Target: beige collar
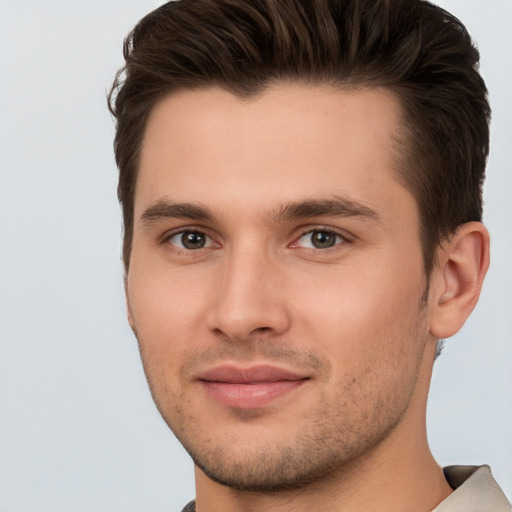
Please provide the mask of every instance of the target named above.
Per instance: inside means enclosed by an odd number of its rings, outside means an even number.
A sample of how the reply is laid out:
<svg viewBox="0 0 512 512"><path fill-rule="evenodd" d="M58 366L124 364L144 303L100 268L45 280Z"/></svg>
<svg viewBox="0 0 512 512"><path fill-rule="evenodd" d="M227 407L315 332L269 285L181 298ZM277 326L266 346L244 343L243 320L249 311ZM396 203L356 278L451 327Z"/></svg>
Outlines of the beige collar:
<svg viewBox="0 0 512 512"><path fill-rule="evenodd" d="M437 507L431 512L512 512L512 508L505 495L494 479L488 465L482 466L451 466L444 468L445 478L455 491Z"/></svg>

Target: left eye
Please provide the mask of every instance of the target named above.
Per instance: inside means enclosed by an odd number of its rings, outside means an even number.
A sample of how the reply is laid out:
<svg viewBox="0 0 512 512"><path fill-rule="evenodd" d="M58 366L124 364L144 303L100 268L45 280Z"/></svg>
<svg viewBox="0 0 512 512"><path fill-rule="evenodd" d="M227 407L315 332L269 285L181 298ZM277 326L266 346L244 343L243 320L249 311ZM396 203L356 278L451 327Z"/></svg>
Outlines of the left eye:
<svg viewBox="0 0 512 512"><path fill-rule="evenodd" d="M205 233L198 231L188 230L190 231L184 231L171 236L168 240L172 245L181 249L190 250L196 250L204 248L213 245L213 241Z"/></svg>
<svg viewBox="0 0 512 512"><path fill-rule="evenodd" d="M313 230L301 236L297 241L297 245L307 248L322 249L327 249L333 247L338 244L340 244L345 240L342 236L334 232L326 230Z"/></svg>

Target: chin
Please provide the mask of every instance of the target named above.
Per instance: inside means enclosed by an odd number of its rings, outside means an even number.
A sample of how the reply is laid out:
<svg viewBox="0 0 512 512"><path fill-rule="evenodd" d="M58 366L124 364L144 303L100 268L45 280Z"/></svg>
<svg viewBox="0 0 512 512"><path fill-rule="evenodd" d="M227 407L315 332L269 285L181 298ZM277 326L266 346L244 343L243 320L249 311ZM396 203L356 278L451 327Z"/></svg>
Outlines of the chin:
<svg viewBox="0 0 512 512"><path fill-rule="evenodd" d="M245 447L240 439L225 443L219 442L215 448L211 439L202 443L191 443L186 440L182 442L197 467L210 479L222 485L236 490L248 492L275 493L298 489L317 483L342 472L353 460L358 460L384 440L394 428L391 424L387 430L368 431L366 436L356 438L354 432L342 431L333 432L319 431L287 439L287 444L267 441L255 447L257 437L245 442L250 443Z"/></svg>

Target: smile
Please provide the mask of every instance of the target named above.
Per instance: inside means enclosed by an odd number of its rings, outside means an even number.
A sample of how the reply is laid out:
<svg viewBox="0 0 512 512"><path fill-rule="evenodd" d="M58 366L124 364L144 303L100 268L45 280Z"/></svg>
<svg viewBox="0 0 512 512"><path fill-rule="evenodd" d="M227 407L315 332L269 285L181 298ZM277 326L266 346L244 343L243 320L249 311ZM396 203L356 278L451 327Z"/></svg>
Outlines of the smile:
<svg viewBox="0 0 512 512"><path fill-rule="evenodd" d="M256 366L248 368L241 368L233 366L220 366L211 369L201 374L198 380L211 398L228 407L244 409L252 409L262 407L269 404L273 401L290 393L305 384L310 378L281 368L270 366Z"/></svg>

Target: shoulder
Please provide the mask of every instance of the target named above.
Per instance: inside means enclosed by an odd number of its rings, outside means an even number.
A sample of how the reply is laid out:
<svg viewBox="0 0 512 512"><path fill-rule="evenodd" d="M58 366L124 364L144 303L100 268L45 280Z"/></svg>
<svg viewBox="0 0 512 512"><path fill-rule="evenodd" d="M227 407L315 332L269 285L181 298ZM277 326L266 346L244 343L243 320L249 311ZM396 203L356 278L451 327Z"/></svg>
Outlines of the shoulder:
<svg viewBox="0 0 512 512"><path fill-rule="evenodd" d="M195 501L190 501L182 510L182 512L195 512Z"/></svg>

